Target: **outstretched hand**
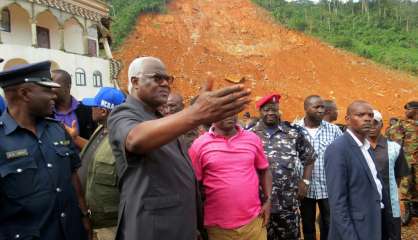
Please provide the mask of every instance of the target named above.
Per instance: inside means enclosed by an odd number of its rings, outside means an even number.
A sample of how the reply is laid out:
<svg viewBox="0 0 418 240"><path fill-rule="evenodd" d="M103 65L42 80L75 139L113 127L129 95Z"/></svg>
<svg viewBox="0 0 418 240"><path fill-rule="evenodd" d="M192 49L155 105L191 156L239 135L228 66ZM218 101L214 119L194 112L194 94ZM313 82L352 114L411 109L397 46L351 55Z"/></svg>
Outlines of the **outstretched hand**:
<svg viewBox="0 0 418 240"><path fill-rule="evenodd" d="M194 111L195 116L197 117L199 122L204 123L211 123L222 120L226 118L234 115L242 111L247 107L250 102L250 97L249 97L251 93L250 89L244 89L244 86L242 84L226 87L216 90L212 90L214 81L212 77L209 77L205 85L199 95L195 103L191 106Z"/></svg>

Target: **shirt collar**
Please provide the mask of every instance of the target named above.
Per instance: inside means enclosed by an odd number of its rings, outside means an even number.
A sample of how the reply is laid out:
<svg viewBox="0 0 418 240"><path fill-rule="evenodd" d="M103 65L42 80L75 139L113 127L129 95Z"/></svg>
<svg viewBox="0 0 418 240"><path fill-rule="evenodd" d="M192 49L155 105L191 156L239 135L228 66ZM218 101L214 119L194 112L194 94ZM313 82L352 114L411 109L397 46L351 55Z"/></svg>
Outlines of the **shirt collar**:
<svg viewBox="0 0 418 240"><path fill-rule="evenodd" d="M15 121L15 120L8 112L6 110L0 118L0 123L2 123L5 127L4 126L5 135L8 135L12 133L18 128L20 128L19 124ZM37 135L40 136L41 136L47 124L46 121L38 121L36 128L37 128Z"/></svg>
<svg viewBox="0 0 418 240"><path fill-rule="evenodd" d="M225 136L218 134L214 131L214 126L211 126L208 132L210 136L215 137L215 138L222 137L224 138ZM234 127L237 129L237 133L233 136L230 137L232 137L236 136L240 134L241 134L244 129L241 126L237 125Z"/></svg>
<svg viewBox="0 0 418 240"><path fill-rule="evenodd" d="M254 130L260 132L265 132L266 134L267 130L265 129L269 128L264 124L265 123L262 120L258 121L258 122L254 128ZM279 122L277 126L277 130L275 132L276 134L278 130L279 131L286 132L283 126L282 122Z"/></svg>
<svg viewBox="0 0 418 240"><path fill-rule="evenodd" d="M296 122L296 124L305 128L306 128L304 121L304 118L300 119L300 120ZM320 125L317 127L318 129L325 126L326 122L323 120L321 120Z"/></svg>
<svg viewBox="0 0 418 240"><path fill-rule="evenodd" d="M55 107L54 109L54 113L58 115L67 115L75 111L78 107L80 103L80 102L76 100L72 95L71 97L71 104L70 109L66 112L58 112Z"/></svg>
<svg viewBox="0 0 418 240"><path fill-rule="evenodd" d="M366 139L365 139L363 144L354 134L350 129L347 129L347 131L355 141L357 145L361 148L365 148L367 150L370 148L370 144L368 140Z"/></svg>
<svg viewBox="0 0 418 240"><path fill-rule="evenodd" d="M147 104L141 100L131 96L132 95L128 95L125 102L130 104L142 110L154 115L158 118L164 117L155 109L154 109Z"/></svg>

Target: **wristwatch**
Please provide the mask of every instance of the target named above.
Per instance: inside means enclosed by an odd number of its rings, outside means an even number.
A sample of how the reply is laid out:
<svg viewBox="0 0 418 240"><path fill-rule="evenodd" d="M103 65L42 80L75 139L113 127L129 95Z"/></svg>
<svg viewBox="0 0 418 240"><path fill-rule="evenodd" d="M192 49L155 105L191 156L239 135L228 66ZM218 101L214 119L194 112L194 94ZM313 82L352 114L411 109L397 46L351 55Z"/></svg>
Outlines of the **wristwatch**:
<svg viewBox="0 0 418 240"><path fill-rule="evenodd" d="M311 181L306 179L302 179L303 182L308 186L310 186L311 182Z"/></svg>
<svg viewBox="0 0 418 240"><path fill-rule="evenodd" d="M89 209L85 210L87 211L81 211L82 216L84 217L91 218L92 214L92 211Z"/></svg>

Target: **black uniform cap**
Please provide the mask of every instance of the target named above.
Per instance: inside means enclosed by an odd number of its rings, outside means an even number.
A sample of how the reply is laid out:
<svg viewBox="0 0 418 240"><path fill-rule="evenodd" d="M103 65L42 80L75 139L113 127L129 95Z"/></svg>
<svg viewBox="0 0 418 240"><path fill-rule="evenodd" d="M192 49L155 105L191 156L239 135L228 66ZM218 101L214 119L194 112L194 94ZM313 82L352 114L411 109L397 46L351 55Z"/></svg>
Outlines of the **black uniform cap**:
<svg viewBox="0 0 418 240"><path fill-rule="evenodd" d="M408 102L406 105L405 103L404 109L418 109L418 101L412 101Z"/></svg>
<svg viewBox="0 0 418 240"><path fill-rule="evenodd" d="M61 86L51 80L51 75L50 71L51 61L44 61L32 64L26 64L18 65L8 70L0 72L0 87L5 88L16 85L24 83L34 83L45 87L54 88L58 88Z"/></svg>

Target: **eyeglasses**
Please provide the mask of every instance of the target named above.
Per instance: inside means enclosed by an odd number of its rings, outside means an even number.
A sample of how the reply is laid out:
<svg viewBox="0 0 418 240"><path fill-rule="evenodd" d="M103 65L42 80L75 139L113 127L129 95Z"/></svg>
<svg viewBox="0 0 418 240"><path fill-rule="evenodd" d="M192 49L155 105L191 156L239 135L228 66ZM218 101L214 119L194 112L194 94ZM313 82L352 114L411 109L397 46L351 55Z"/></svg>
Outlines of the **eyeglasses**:
<svg viewBox="0 0 418 240"><path fill-rule="evenodd" d="M143 73L142 75L146 77L151 78L153 79L155 83L159 84L159 85L163 83L163 81L167 81L167 82L170 86L174 81L174 77L169 75L157 73Z"/></svg>

